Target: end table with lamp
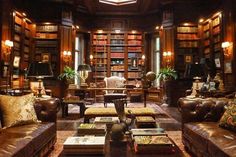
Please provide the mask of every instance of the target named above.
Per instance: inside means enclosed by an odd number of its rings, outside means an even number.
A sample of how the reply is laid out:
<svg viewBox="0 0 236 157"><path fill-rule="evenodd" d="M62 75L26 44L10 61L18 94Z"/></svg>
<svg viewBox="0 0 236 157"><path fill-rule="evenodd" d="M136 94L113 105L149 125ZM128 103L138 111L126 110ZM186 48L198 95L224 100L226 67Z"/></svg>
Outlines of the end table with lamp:
<svg viewBox="0 0 236 157"><path fill-rule="evenodd" d="M46 77L53 77L53 74L51 66L48 62L34 62L30 63L30 64L29 68L27 72L27 77L32 77L38 79L38 93L37 97L42 97L42 92L41 94L42 88L42 79Z"/></svg>

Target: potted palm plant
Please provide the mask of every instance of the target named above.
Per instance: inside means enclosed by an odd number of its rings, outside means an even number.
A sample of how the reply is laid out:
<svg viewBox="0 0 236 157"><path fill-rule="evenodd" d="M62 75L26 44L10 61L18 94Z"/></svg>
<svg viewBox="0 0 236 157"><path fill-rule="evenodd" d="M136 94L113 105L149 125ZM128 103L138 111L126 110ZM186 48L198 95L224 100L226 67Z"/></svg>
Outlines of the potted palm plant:
<svg viewBox="0 0 236 157"><path fill-rule="evenodd" d="M69 66L65 66L63 71L58 77L59 80L61 80L61 97L63 97L68 96L69 92L68 94L68 90L67 90L70 84L73 84L75 78L78 78L78 75L76 71L70 67Z"/></svg>
<svg viewBox="0 0 236 157"><path fill-rule="evenodd" d="M64 80L68 83L66 84L70 84L73 83L74 79L78 77L78 75L76 71L70 67L69 66L65 66L63 71L58 77L59 80Z"/></svg>
<svg viewBox="0 0 236 157"><path fill-rule="evenodd" d="M168 82L174 79L177 79L177 72L173 69L169 67L165 67L165 68L160 69L160 71L157 76L157 78L159 78L162 82L163 80L163 102L162 106L168 106L168 103L167 103L169 99L168 97L168 93L167 95L169 88L168 90L167 82Z"/></svg>

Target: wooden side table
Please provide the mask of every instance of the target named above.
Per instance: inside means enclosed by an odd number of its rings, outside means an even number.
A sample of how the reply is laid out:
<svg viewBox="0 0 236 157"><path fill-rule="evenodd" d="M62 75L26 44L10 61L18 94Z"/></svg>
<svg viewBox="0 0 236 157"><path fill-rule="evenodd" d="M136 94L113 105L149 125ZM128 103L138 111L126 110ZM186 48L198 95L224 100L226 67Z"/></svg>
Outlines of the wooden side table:
<svg viewBox="0 0 236 157"><path fill-rule="evenodd" d="M86 110L85 104L86 103L78 98L78 100L74 99L63 99L62 104L62 116L63 118L67 116L68 116L68 104L74 104L80 107L80 117L83 117L84 116L85 108Z"/></svg>

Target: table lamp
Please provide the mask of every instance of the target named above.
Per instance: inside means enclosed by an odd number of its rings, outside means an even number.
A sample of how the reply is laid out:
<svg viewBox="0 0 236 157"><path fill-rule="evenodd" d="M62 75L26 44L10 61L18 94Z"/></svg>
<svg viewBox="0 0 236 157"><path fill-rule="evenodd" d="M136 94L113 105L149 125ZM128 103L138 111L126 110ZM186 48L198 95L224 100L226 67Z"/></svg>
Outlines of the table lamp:
<svg viewBox="0 0 236 157"><path fill-rule="evenodd" d="M205 65L196 63L194 64L190 64L186 66L184 77L187 78L194 79L196 84L196 95L194 96L198 97L199 95L200 88L199 87L199 83L202 78L206 76L206 74L204 70L204 66Z"/></svg>
<svg viewBox="0 0 236 157"><path fill-rule="evenodd" d="M36 96L41 97L42 97L41 91L42 89L41 82L42 84L42 79L46 77L53 77L53 74L51 66L48 62L35 62L31 63L27 72L27 77L32 77L37 78L39 83L38 90L38 95Z"/></svg>
<svg viewBox="0 0 236 157"><path fill-rule="evenodd" d="M89 65L85 64L80 64L82 65L79 65L77 70L79 73L80 78L82 79L80 85L82 87L87 87L88 86L86 82L85 82L88 77L88 72L91 72L91 67Z"/></svg>

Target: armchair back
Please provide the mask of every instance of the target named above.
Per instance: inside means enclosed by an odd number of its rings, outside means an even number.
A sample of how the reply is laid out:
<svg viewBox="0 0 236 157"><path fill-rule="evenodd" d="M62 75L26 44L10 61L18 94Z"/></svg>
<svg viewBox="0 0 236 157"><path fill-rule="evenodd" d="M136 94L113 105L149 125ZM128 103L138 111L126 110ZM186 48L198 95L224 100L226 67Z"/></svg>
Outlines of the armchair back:
<svg viewBox="0 0 236 157"><path fill-rule="evenodd" d="M110 77L105 77L104 79L106 87L107 88L123 88L125 87L125 83L126 79L124 77L112 76ZM114 90L106 90L106 92L105 90L106 94L111 93L120 93ZM123 91L122 91L123 93L125 92Z"/></svg>

